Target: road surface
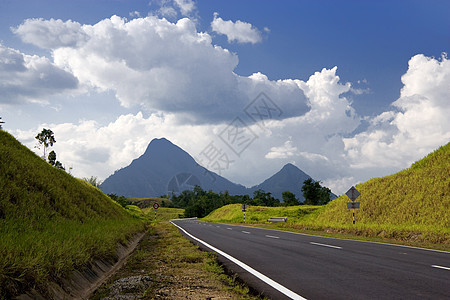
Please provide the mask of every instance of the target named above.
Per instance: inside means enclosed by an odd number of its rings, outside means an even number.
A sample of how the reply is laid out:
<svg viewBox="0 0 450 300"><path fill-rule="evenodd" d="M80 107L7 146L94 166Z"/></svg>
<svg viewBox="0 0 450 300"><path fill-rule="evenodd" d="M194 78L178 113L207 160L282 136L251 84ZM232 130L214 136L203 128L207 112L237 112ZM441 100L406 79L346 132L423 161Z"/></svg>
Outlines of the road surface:
<svg viewBox="0 0 450 300"><path fill-rule="evenodd" d="M273 299L450 299L450 253L395 245L346 240L299 234L280 231L216 223L210 223L194 220L173 220L173 224L180 228L183 234L206 250L217 252L221 261L252 287Z"/></svg>

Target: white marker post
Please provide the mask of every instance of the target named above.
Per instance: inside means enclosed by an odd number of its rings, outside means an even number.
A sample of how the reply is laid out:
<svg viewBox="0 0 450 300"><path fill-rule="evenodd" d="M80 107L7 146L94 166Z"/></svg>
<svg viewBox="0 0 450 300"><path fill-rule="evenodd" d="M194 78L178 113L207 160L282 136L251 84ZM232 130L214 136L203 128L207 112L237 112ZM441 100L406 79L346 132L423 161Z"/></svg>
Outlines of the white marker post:
<svg viewBox="0 0 450 300"><path fill-rule="evenodd" d="M244 223L246 223L246 218L245 220L247 205L246 204L242 204L242 210L244 214Z"/></svg>
<svg viewBox="0 0 450 300"><path fill-rule="evenodd" d="M353 186L345 193L352 202L347 203L347 208L349 209L353 209L353 224L355 224L355 209L359 209L360 207L360 203L358 202L353 202L360 196L360 192Z"/></svg>
<svg viewBox="0 0 450 300"><path fill-rule="evenodd" d="M159 204L155 202L153 205L154 210L155 214L155 223L156 221L157 211L159 207Z"/></svg>

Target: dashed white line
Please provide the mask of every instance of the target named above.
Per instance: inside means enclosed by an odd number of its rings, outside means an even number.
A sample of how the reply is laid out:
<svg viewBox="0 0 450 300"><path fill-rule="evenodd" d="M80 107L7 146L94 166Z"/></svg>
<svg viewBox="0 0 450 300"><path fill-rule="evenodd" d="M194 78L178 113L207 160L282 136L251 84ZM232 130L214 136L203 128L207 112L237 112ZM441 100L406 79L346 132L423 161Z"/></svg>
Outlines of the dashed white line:
<svg viewBox="0 0 450 300"><path fill-rule="evenodd" d="M250 234L250 232L246 231L240 231L245 234Z"/></svg>
<svg viewBox="0 0 450 300"><path fill-rule="evenodd" d="M228 230L232 230L232 228L225 228Z"/></svg>
<svg viewBox="0 0 450 300"><path fill-rule="evenodd" d="M310 242L310 244L322 246L327 247L339 249L342 249L342 247L331 245L318 243L312 242Z"/></svg>
<svg viewBox="0 0 450 300"><path fill-rule="evenodd" d="M278 236L266 235L265 236L269 238L273 238L278 239L279 237Z"/></svg>
<svg viewBox="0 0 450 300"><path fill-rule="evenodd" d="M444 269L445 270L449 270L450 272L450 267L446 267L437 265L432 265L432 267L437 268Z"/></svg>

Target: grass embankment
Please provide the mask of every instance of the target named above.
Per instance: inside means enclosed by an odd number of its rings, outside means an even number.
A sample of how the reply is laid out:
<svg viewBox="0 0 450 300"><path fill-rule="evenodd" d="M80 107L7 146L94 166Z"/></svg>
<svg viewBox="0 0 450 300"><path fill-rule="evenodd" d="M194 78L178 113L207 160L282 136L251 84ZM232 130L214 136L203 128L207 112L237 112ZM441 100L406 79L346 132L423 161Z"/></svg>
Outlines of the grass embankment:
<svg viewBox="0 0 450 300"><path fill-rule="evenodd" d="M184 213L184 209L178 208L173 208L159 207L157 211L156 212L156 220L157 222L162 221L167 221L178 218L183 217ZM151 221L155 221L155 212L153 208L145 208L141 211L145 214L146 214Z"/></svg>
<svg viewBox="0 0 450 300"><path fill-rule="evenodd" d="M378 237L382 239L389 239L412 243L417 242L421 245L450 250L450 144L447 144L414 164L409 168L393 175L380 178L375 178L356 186L362 195L357 199L361 204L361 208L356 211L356 224L352 225L352 210L347 208L346 203L350 201L347 196L341 196L322 207L309 207L302 206L282 208L250 207L247 212L247 221L251 223L267 223L267 219L272 216L287 216L289 222L273 225L279 227L284 227L292 229L311 230L350 234L368 237ZM243 222L243 215L239 205L230 205L215 211L204 219L208 221L232 222L239 223Z"/></svg>
<svg viewBox="0 0 450 300"><path fill-rule="evenodd" d="M51 166L4 131L0 132L0 298L10 298L30 288L35 288L45 293L45 286L51 280L56 281L76 268L84 265L96 258L116 258L117 243L126 243L131 236L144 229L144 223L141 218L134 217L98 189L85 182Z"/></svg>
<svg viewBox="0 0 450 300"><path fill-rule="evenodd" d="M177 228L168 222L172 218L177 218L179 214L183 214L183 209L167 208L159 208L157 214L158 222L154 223L127 262L116 274L95 293L91 299L115 298L152 299L261 299L261 297L254 296L250 293L249 288L237 281L235 277L225 274L223 267L218 264L216 254L202 251L182 235ZM145 209L149 219L153 221L154 215L153 209Z"/></svg>

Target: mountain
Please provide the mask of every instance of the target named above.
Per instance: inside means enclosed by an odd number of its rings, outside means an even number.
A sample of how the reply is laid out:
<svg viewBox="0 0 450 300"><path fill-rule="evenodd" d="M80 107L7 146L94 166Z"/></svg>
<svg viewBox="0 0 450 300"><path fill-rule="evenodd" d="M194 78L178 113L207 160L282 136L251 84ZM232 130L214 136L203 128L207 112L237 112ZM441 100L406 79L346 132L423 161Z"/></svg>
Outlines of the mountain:
<svg viewBox="0 0 450 300"><path fill-rule="evenodd" d="M234 183L215 173L208 170L201 166L185 151L164 138L152 140L143 155L136 159L128 166L117 171L106 179L100 186L101 190L108 194L112 193L129 197L154 197L174 193L179 193L187 189L192 189L197 184L204 190L211 190L217 193L227 191L232 195L248 195L253 196L253 192L259 189L272 193L275 198L282 199L282 192L291 191L302 201L304 200L301 190L303 181L311 177L292 164L286 164L281 170L261 184L248 188L242 185Z"/></svg>
<svg viewBox="0 0 450 300"><path fill-rule="evenodd" d="M213 172L209 171L200 165L186 152L166 139L162 138L152 140L143 155L136 159L128 166L117 171L106 179L100 186L101 190L106 193L112 193L129 197L144 197L159 196L173 193L178 193L188 189L192 189L195 185L199 185L205 190L211 190L215 192L219 192L227 190L230 194L246 194L246 187L234 183Z"/></svg>
<svg viewBox="0 0 450 300"><path fill-rule="evenodd" d="M281 200L282 198L282 192L289 191L295 194L298 199L303 203L304 199L301 189L303 182L311 177L305 173L297 167L292 164L288 163L278 172L260 184L250 188L251 193L259 189L261 189L267 192L271 192L274 197Z"/></svg>

